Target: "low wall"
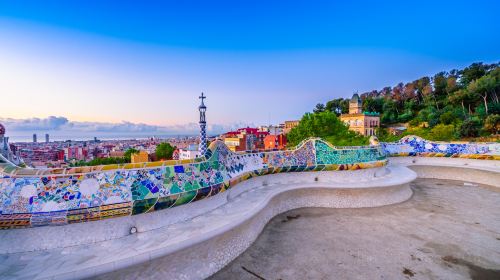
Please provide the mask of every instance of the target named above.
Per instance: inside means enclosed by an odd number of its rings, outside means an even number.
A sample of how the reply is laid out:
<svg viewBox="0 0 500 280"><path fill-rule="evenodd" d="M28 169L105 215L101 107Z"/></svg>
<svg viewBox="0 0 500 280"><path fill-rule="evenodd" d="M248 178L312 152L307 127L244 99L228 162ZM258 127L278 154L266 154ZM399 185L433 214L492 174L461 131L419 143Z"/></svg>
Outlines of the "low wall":
<svg viewBox="0 0 500 280"><path fill-rule="evenodd" d="M174 222L152 230L143 229L140 223L132 223L131 219L140 219L147 225L152 216L157 215L154 219L158 222L171 215L170 210L109 220L114 222L122 219L137 227L138 232L122 237L95 243L75 244L71 246L61 246L55 242L62 239L78 239L93 232L97 234L101 231L114 231L106 221L53 227L30 228L0 232L0 234L9 232L16 233L8 237L4 236L0 237L0 246L5 257L0 273L5 278L69 279L95 277L114 279L130 279L160 277L167 276L172 279L202 279L214 273L231 261L251 245L266 224L273 216L291 209L303 207L333 207L340 208L373 207L401 202L411 198L412 192L408 184L416 178L416 174L405 167L390 166L351 171L335 172L282 173L253 178L224 193L226 201L222 204L199 215L194 215L187 220ZM40 246L20 250L16 243L28 237L36 230L42 230L53 239L31 244ZM187 204L177 208L187 211L211 200L207 199L193 204ZM65 232L65 229L80 226L88 226L88 232ZM43 248L47 244L52 248ZM120 226L120 222L113 225ZM223 197L217 196L210 199Z"/></svg>
<svg viewBox="0 0 500 280"><path fill-rule="evenodd" d="M488 185L496 187L500 187L500 161L494 160L479 160L458 158L410 157L396 157L389 160L389 165L400 166L406 166L408 167L417 173L419 178L428 178L441 179L458 180L466 182L471 182Z"/></svg>
<svg viewBox="0 0 500 280"><path fill-rule="evenodd" d="M195 160L162 162L59 169L24 169L4 163L0 165L0 229L62 225L134 215L175 207L216 195L249 178L273 173L332 170L351 170L375 167L385 165L386 157L381 147L361 147L337 148L320 139L310 139L303 142L294 150L248 153L233 153L220 141L212 143L204 157Z"/></svg>
<svg viewBox="0 0 500 280"><path fill-rule="evenodd" d="M379 143L388 156L410 156L433 157L447 157L473 159L477 159L500 160L500 143L485 143L463 142L446 142L430 141L417 136L406 136L394 143L388 142Z"/></svg>

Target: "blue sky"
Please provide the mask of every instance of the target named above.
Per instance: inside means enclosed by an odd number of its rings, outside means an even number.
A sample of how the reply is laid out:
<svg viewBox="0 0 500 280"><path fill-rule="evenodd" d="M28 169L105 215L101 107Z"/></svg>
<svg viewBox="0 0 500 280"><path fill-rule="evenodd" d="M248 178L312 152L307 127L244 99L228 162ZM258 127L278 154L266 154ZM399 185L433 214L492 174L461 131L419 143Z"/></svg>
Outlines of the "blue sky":
<svg viewBox="0 0 500 280"><path fill-rule="evenodd" d="M53 120L68 119L67 123L54 127L44 127L39 130L80 128L93 129L96 123L105 123L109 130L122 129L169 132L195 129L197 97L202 90L207 94L208 120L214 130L222 130L236 125L275 123L298 118L316 104L338 97L348 97L355 91L367 91L433 74L439 71L464 67L475 61L496 62L500 57L500 23L498 19L500 1L348 1L263 1L164 1L141 3L134 1L0 1L0 91L3 101L0 105L0 119L16 130L31 131L39 123L50 124Z"/></svg>

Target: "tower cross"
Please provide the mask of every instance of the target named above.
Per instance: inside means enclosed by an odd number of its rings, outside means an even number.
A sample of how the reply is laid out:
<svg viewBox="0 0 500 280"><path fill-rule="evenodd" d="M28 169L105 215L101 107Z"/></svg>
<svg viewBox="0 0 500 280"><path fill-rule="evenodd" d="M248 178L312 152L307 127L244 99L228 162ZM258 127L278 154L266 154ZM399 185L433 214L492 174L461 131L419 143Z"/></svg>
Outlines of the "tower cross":
<svg viewBox="0 0 500 280"><path fill-rule="evenodd" d="M203 102L206 97L206 95L205 97L203 92L202 92L200 97L199 95L199 99L203 100L202 101L202 104Z"/></svg>

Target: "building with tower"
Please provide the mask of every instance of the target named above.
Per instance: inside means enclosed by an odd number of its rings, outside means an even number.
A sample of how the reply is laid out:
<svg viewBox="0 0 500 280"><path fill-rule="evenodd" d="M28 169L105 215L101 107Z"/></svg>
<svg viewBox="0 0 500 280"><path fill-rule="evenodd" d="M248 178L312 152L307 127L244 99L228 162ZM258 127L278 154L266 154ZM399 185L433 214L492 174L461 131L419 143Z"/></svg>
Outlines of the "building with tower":
<svg viewBox="0 0 500 280"><path fill-rule="evenodd" d="M362 103L361 99L356 92L352 97L349 103L349 114L342 114L340 117L341 121L348 125L350 130L354 131L366 136L371 136L376 134L376 130L380 125L380 117L379 113L373 112L362 112Z"/></svg>
<svg viewBox="0 0 500 280"><path fill-rule="evenodd" d="M203 92L199 98L201 99L201 105L199 106L200 120L199 118L200 132L200 136L199 151L201 156L205 155L207 148L206 126L206 118L205 114L207 108L204 103L204 100L206 97Z"/></svg>

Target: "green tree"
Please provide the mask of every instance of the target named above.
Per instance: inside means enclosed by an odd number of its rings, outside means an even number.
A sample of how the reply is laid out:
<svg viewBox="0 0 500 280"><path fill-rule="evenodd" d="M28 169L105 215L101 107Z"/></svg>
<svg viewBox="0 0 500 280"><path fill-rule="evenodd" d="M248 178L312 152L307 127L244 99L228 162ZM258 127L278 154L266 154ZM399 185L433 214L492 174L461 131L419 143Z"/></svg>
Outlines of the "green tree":
<svg viewBox="0 0 500 280"><path fill-rule="evenodd" d="M298 126L292 129L287 136L287 138L290 148L298 144L302 141L310 137L320 137L330 142L335 145L341 146L352 145L362 145L368 143L368 138L349 130L347 126L343 124L335 114L329 111L317 113L312 114L307 112L300 121Z"/></svg>
<svg viewBox="0 0 500 280"><path fill-rule="evenodd" d="M383 111L384 99L379 97L375 98L371 97L368 97L363 100L363 111L370 112L377 112L379 113Z"/></svg>
<svg viewBox="0 0 500 280"><path fill-rule="evenodd" d="M460 126L458 132L459 136L462 137L477 137L479 134L479 129L480 125L477 120L470 119L466 119Z"/></svg>
<svg viewBox="0 0 500 280"><path fill-rule="evenodd" d="M137 149L134 148L130 148L126 150L124 154L124 159L125 157L126 162L131 162L131 155L136 153L140 153L139 152Z"/></svg>
<svg viewBox="0 0 500 280"><path fill-rule="evenodd" d="M397 103L393 100L391 99L387 99L384 103L382 111L382 122L385 123L394 123L397 119L399 112L397 107Z"/></svg>
<svg viewBox="0 0 500 280"><path fill-rule="evenodd" d="M157 145L155 153L157 158L163 160L173 159L172 158L172 156L175 149L176 148L168 143L159 143L161 144Z"/></svg>
<svg viewBox="0 0 500 280"><path fill-rule="evenodd" d="M480 78L484 75L486 74L486 69L485 65L482 64L484 63L474 63L469 66L463 69L460 74L461 74L461 84L464 86L468 86L471 82Z"/></svg>
<svg viewBox="0 0 500 280"><path fill-rule="evenodd" d="M484 128L484 129L492 134L498 134L500 130L500 115L496 114L494 114L489 116L485 119Z"/></svg>
<svg viewBox="0 0 500 280"><path fill-rule="evenodd" d="M443 96L447 94L446 87L447 89L447 81L446 72L440 72L433 77L434 91L435 95L438 96Z"/></svg>
<svg viewBox="0 0 500 280"><path fill-rule="evenodd" d="M455 114L451 111L448 111L441 114L440 118L440 122L443 124L447 125L451 124L455 122L457 118Z"/></svg>
<svg viewBox="0 0 500 280"><path fill-rule="evenodd" d="M313 111L314 113L318 113L326 111L325 110L325 105L321 103L318 103Z"/></svg>

